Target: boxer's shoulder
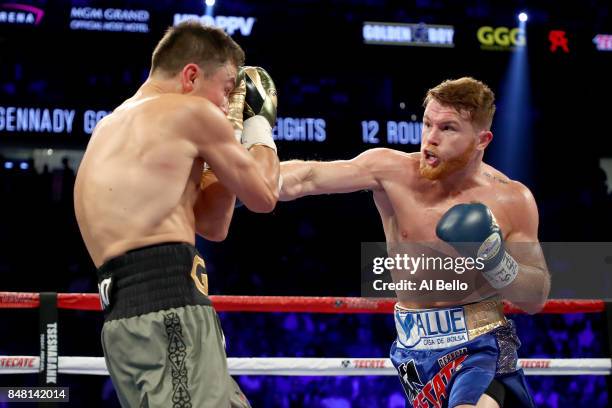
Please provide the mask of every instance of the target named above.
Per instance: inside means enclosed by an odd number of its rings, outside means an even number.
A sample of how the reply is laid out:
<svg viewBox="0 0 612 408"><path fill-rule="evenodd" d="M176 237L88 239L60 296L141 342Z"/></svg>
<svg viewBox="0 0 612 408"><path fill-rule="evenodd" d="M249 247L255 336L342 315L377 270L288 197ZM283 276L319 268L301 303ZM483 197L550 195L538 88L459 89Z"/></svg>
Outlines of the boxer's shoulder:
<svg viewBox="0 0 612 408"><path fill-rule="evenodd" d="M157 115L154 117L161 120L165 120L177 117L182 117L188 115L204 115L208 113L216 114L223 116L222 111L206 98L189 95L174 93L164 93L151 96L131 98L127 100L115 109L114 113L121 114L125 113L130 114L136 114Z"/></svg>
<svg viewBox="0 0 612 408"><path fill-rule="evenodd" d="M358 163L366 167L374 174L376 178L382 182L391 182L399 180L404 182L408 179L412 179L418 172L418 158L414 154L386 148L374 148L366 151L358 156Z"/></svg>
<svg viewBox="0 0 612 408"><path fill-rule="evenodd" d="M216 106L206 98L189 95L169 93L163 94L151 99L149 109L164 115L167 118L178 117L188 119L212 119L225 118L223 112Z"/></svg>
<svg viewBox="0 0 612 408"><path fill-rule="evenodd" d="M529 188L520 182L516 180L511 179L501 172L490 166L483 164L481 171L486 187L488 200L481 200L490 205L501 226L503 224L505 233L509 234L517 230L529 229L537 217L538 211L536 202Z"/></svg>
<svg viewBox="0 0 612 408"><path fill-rule="evenodd" d="M419 153L409 153L398 150L387 148L374 148L369 150L366 152L370 152L380 158L393 161L395 163L414 161L418 163L419 159Z"/></svg>
<svg viewBox="0 0 612 408"><path fill-rule="evenodd" d="M418 169L419 159L418 154L412 153L408 153L392 149L384 148L373 148L364 152L359 156L363 161L368 163L372 167L379 169L398 169L407 170L410 168Z"/></svg>
<svg viewBox="0 0 612 408"><path fill-rule="evenodd" d="M191 135L199 139L212 132L218 133L221 127L226 133L231 134L231 126L222 111L206 98L179 94L163 94L153 98L145 103L149 105L142 108L146 110L146 117L150 118L150 124L154 125L163 122L164 128L171 130L178 138L185 137L191 140Z"/></svg>
<svg viewBox="0 0 612 408"><path fill-rule="evenodd" d="M513 224L513 228L517 230L532 230L535 228L537 235L538 211L537 204L531 191L523 184L515 180L511 180L508 186L507 199L507 203L506 207L509 213Z"/></svg>
<svg viewBox="0 0 612 408"><path fill-rule="evenodd" d="M531 191L522 183L509 177L500 171L489 165L483 163L481 170L482 179L491 187L495 189L498 194L506 196L508 199L521 201L533 199Z"/></svg>
<svg viewBox="0 0 612 408"><path fill-rule="evenodd" d="M493 186L505 187L509 187L513 181L509 177L499 170L488 164L482 163L480 170L481 177L483 175L483 180Z"/></svg>

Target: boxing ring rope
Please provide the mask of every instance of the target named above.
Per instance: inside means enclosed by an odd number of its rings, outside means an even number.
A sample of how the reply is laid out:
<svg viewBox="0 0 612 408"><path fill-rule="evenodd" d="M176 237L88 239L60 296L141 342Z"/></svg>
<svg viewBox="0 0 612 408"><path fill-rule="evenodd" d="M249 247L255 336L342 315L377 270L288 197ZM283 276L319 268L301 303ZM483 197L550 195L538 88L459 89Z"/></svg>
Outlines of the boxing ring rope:
<svg viewBox="0 0 612 408"><path fill-rule="evenodd" d="M397 372L389 359L383 358L308 358L264 357L236 358L228 357L228 368L231 375L268 375L291 376L396 376ZM611 375L611 360L606 358L564 359L542 359L519 359L518 366L524 370L526 375ZM58 372L62 374L97 375L109 375L103 357L97 357L59 356ZM15 374L38 373L40 361L38 356L0 356L0 374Z"/></svg>
<svg viewBox="0 0 612 408"><path fill-rule="evenodd" d="M321 297L283 296L241 296L211 295L210 298L217 312L297 312L320 313L392 313L396 302L394 298ZM541 313L559 314L570 313L596 313L605 311L605 302L601 300L561 300L548 300ZM57 307L61 309L86 310L101 311L100 296L96 293L91 294L75 293L58 293ZM0 292L0 308L39 308L39 293L7 292ZM504 301L504 314L511 314L523 313L520 309L508 302Z"/></svg>
<svg viewBox="0 0 612 408"><path fill-rule="evenodd" d="M251 358L230 358L227 363L231 375L265 375L336 376L382 375L389 376L398 375L388 358L271 358L267 357ZM392 298L376 299L344 297L253 296L214 296L209 296L216 310L220 312L297 312L320 313L392 313L396 300ZM519 360L518 366L524 369L527 375L610 375L612 370L612 362L610 358L579 358L569 359L528 358ZM108 375L103 357L58 356L57 372L64 374ZM567 313L588 313L607 312L606 302L599 300L549 300L540 313L562 314ZM98 294L65 293L53 294L57 296L56 307L63 309L100 311L101 307ZM40 361L39 356L0 356L0 374L39 373ZM41 300L40 293L0 292L0 308L39 308ZM508 302L504 302L504 314L522 313L519 309Z"/></svg>

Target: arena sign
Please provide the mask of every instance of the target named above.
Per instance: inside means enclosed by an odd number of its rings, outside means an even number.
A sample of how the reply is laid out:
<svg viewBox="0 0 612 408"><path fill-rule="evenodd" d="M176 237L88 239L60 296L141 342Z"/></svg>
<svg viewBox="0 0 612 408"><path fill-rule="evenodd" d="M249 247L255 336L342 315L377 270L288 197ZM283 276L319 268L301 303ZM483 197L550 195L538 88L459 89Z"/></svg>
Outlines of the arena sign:
<svg viewBox="0 0 612 408"><path fill-rule="evenodd" d="M38 133L61 134L71 134L76 133L91 134L97 123L100 120L110 112L103 110L94 110L88 109L80 111L58 107L42 107L0 106L0 132L14 134L34 134ZM78 118L82 118L82 127L75 127L75 121ZM81 128L82 132L77 131Z"/></svg>
<svg viewBox="0 0 612 408"><path fill-rule="evenodd" d="M598 34L593 38L593 42L596 46L597 51L612 51L612 35L608 34Z"/></svg>
<svg viewBox="0 0 612 408"><path fill-rule="evenodd" d="M75 30L98 31L121 32L128 32L149 33L149 27L150 13L146 10L107 8L72 7L70 13L70 29Z"/></svg>
<svg viewBox="0 0 612 408"><path fill-rule="evenodd" d="M412 24L380 22L364 22L362 32L364 43L369 44L394 45L411 46L438 47L454 47L454 27L447 25Z"/></svg>
<svg viewBox="0 0 612 408"><path fill-rule="evenodd" d="M385 121L371 120L365 120L361 122L362 134L362 141L366 144L378 144L385 143L391 145L420 145L421 141L422 126L422 122L412 121L399 121L389 120Z"/></svg>
<svg viewBox="0 0 612 408"><path fill-rule="evenodd" d="M273 136L274 140L281 141L312 142L323 142L327 139L326 128L326 121L322 118L303 118L279 117L273 130Z"/></svg>
<svg viewBox="0 0 612 408"><path fill-rule="evenodd" d="M526 44L526 39L524 30L517 28L483 26L481 26L477 32L477 38L480 44L480 48L484 50L490 50L513 51L520 47L524 47Z"/></svg>
<svg viewBox="0 0 612 408"><path fill-rule="evenodd" d="M0 6L0 24L21 25L39 25L44 15L44 11L42 9L29 5L13 3L2 3Z"/></svg>
<svg viewBox="0 0 612 408"><path fill-rule="evenodd" d="M250 36L256 19L253 17L225 16L214 16L191 14L182 14L178 13L174 14L173 25L177 25L185 21L193 20L199 21L203 25L219 27L230 35L234 35L238 31L243 36Z"/></svg>
<svg viewBox="0 0 612 408"><path fill-rule="evenodd" d="M0 106L0 134L27 134L90 135L99 121L111 112L106 110L84 109L70 109L62 107L38 107L16 106ZM322 118L279 117L273 130L273 138L278 141L299 142L325 142L327 137L326 126L326 120Z"/></svg>

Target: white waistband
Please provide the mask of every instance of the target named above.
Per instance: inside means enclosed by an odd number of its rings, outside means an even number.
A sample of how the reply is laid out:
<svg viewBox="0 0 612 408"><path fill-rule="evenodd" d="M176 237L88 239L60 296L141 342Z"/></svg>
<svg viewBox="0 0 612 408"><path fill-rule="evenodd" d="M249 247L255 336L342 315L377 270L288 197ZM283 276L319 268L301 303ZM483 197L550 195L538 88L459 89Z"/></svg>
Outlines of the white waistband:
<svg viewBox="0 0 612 408"><path fill-rule="evenodd" d="M414 310L406 309L396 304L394 313L396 328L398 334L396 346L416 350L430 350L441 349L462 344L469 341L466 319L463 306L444 308Z"/></svg>

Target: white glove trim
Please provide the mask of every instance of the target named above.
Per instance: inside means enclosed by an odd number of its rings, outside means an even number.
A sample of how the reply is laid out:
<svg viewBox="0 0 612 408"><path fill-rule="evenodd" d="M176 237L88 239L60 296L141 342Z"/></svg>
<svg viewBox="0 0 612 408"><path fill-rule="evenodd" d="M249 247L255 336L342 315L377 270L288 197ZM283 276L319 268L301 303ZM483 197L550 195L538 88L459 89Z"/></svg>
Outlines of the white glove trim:
<svg viewBox="0 0 612 408"><path fill-rule="evenodd" d="M244 127L242 133L242 143L247 150L256 145L264 145L272 149L277 153L277 149L272 134L272 129L269 123L265 117L258 115L256 115L244 121Z"/></svg>
<svg viewBox="0 0 612 408"><path fill-rule="evenodd" d="M505 250L502 261L494 268L490 270L486 270L482 272L487 281L490 283L493 288L498 289L506 287L514 281L518 274L519 266L512 256Z"/></svg>

